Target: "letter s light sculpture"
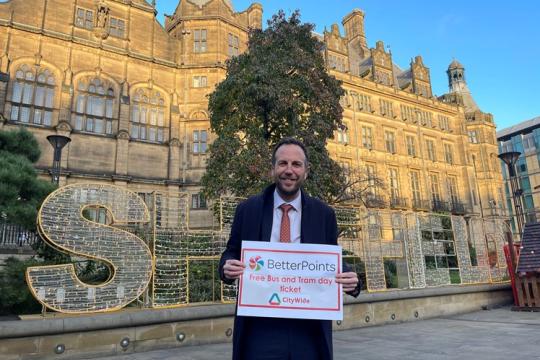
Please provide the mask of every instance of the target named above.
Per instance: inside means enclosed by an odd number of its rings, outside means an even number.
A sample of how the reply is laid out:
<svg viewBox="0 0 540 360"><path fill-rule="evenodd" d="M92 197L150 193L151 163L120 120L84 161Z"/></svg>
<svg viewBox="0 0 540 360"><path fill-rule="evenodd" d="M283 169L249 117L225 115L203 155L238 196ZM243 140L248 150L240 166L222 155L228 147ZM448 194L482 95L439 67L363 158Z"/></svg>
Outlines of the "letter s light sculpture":
<svg viewBox="0 0 540 360"><path fill-rule="evenodd" d="M44 201L38 215L38 227L42 237L52 246L69 254L102 261L108 265L112 275L108 281L99 285L89 285L82 282L77 278L73 264L29 267L26 274L31 293L45 306L56 311L67 313L86 313L111 311L120 309L136 299L146 290L152 275L152 255L147 245L136 235L118 228L90 221L82 216L83 210L89 206L107 208L115 226L149 222L150 217L147 208L142 199L134 193L113 185L77 184L63 187L54 192Z"/></svg>

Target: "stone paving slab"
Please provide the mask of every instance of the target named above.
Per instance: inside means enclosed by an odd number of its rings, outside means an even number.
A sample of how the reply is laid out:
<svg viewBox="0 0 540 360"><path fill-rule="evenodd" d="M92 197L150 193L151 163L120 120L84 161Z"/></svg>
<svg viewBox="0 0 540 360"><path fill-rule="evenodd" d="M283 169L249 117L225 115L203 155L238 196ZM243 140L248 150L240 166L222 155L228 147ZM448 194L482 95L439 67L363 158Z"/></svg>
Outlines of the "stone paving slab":
<svg viewBox="0 0 540 360"><path fill-rule="evenodd" d="M418 360L497 360L520 359L540 359L540 313L528 312L514 312L508 307L448 317L397 324L370 327L334 332L334 352L336 360L350 360L354 359L371 360L391 359ZM231 343L170 349L100 358L102 360L228 360L231 356Z"/></svg>

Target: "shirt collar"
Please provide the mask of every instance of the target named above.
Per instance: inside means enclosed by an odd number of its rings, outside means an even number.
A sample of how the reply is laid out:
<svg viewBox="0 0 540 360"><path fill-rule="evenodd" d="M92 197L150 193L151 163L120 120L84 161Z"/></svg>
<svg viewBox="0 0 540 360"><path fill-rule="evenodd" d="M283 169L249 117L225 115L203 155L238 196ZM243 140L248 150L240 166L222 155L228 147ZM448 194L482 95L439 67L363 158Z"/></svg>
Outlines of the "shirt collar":
<svg viewBox="0 0 540 360"><path fill-rule="evenodd" d="M282 199L278 192L276 187L274 191L274 209L276 209L284 203L292 205L296 211L300 212L302 204L301 200L302 194L300 190L299 196L298 196L293 200L289 202L286 201Z"/></svg>

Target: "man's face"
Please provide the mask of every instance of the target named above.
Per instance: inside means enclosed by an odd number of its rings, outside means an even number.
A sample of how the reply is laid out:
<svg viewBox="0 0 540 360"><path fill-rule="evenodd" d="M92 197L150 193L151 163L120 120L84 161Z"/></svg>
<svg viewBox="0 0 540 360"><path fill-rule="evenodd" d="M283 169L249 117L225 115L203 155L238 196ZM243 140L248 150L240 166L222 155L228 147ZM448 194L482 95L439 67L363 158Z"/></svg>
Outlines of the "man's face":
<svg viewBox="0 0 540 360"><path fill-rule="evenodd" d="M275 155L276 160L272 170L272 176L277 187L278 192L283 199L287 201L295 199L302 185L307 177L308 172L305 155L301 147L293 144L286 144L279 147Z"/></svg>

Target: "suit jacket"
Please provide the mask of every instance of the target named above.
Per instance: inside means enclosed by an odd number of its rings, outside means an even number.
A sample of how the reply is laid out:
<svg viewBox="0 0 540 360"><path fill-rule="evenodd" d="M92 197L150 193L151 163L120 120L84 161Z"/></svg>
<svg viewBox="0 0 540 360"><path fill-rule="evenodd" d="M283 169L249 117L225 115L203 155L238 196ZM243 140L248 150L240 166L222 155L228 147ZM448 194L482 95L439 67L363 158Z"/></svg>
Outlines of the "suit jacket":
<svg viewBox="0 0 540 360"><path fill-rule="evenodd" d="M223 272L223 266L228 259L240 259L242 240L263 241L270 242L273 218L273 208L275 185L271 185L260 194L252 197L241 203L237 207L227 247L220 260L219 270L222 281L231 285L235 280L225 279ZM233 359L238 360L246 358L242 353L248 344L246 342L260 341L262 347L264 340L251 336L254 325L259 329L261 324L267 323L271 326L277 323L291 329L309 329L315 336L320 337L317 352L320 359L332 359L332 332L331 321L324 320L271 319L251 317L236 316L234 326L233 349ZM337 245L338 230L334 210L319 200L308 196L302 191L301 239L302 243ZM358 296L360 285L351 295ZM300 358L312 360L314 357L309 357L300 355ZM299 331L292 331L293 337ZM271 329L267 334L272 338ZM347 270L346 264L343 271Z"/></svg>

